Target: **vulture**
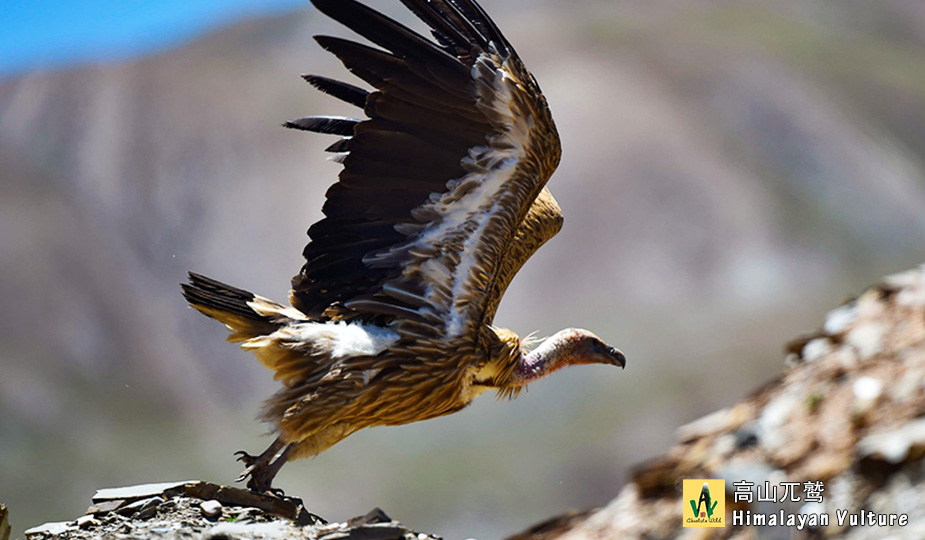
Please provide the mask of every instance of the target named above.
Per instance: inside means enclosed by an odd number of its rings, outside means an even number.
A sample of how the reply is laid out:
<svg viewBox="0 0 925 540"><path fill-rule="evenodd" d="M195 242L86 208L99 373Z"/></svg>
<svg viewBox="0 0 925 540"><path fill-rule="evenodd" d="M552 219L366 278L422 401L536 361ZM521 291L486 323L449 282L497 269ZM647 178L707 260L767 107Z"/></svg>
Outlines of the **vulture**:
<svg viewBox="0 0 925 540"><path fill-rule="evenodd" d="M545 186L560 159L560 141L547 104L536 81L497 26L475 0L399 0L431 30L428 38L354 0L311 0L318 10L370 41L372 46L336 37L315 36L317 43L336 57L372 90L314 74L303 78L316 89L357 107L357 117L309 116L286 123L286 127L340 137L327 149L342 166L338 181L327 190L322 219L309 227L304 266L292 280L288 306L191 272L182 293L192 307L228 326L230 339L256 355L281 384L281 389L266 401L260 418L271 424L278 438L260 455L237 452L246 467L239 480L255 491L274 491L271 482L286 461L317 455L361 428L400 425L446 415L463 409L479 394L493 389L502 397L515 397L527 384L565 366L579 364L625 365L624 355L587 330L565 329L544 340L530 340L492 324L502 295L523 263L563 226L560 207Z"/></svg>

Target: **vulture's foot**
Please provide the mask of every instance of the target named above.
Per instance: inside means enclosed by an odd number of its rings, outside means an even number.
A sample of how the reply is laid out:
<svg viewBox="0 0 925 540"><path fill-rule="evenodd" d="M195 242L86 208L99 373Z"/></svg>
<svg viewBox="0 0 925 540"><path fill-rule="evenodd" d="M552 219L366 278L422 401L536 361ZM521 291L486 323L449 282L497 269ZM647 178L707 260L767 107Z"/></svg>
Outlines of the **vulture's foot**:
<svg viewBox="0 0 925 540"><path fill-rule="evenodd" d="M268 493L278 497L284 497L283 490L272 487L272 482L281 467L288 459L288 454L293 445L286 445L278 438L259 456L254 456L244 451L236 451L237 461L243 462L246 468L235 481L240 482L247 480L247 488L258 493Z"/></svg>

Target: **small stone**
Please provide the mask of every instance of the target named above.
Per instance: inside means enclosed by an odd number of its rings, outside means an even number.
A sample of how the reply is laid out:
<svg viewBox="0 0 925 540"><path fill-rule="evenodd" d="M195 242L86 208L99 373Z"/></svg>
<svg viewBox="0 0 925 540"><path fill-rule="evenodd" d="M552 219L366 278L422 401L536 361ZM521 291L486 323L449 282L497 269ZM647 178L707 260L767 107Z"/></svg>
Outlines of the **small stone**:
<svg viewBox="0 0 925 540"><path fill-rule="evenodd" d="M862 377L853 382L852 389L856 399L853 408L853 414L858 417L862 416L872 409L881 395L883 387L883 383L877 379L870 377Z"/></svg>
<svg viewBox="0 0 925 540"><path fill-rule="evenodd" d="M145 520L155 516L157 512L157 506L152 506L150 507L144 508L136 513L132 518L140 520Z"/></svg>
<svg viewBox="0 0 925 540"><path fill-rule="evenodd" d="M210 519L216 518L222 514L222 504L218 501L213 499L211 500L204 501L199 505L200 509L203 516Z"/></svg>
<svg viewBox="0 0 925 540"><path fill-rule="evenodd" d="M902 463L909 455L912 448L925 448L925 418L911 422L895 430L873 434L861 439L856 446L860 455L864 457L873 457L894 464Z"/></svg>
<svg viewBox="0 0 925 540"><path fill-rule="evenodd" d="M879 398L882 392L883 387L883 383L877 379L865 376L860 378L855 381L852 387L854 393L857 399L862 400L875 400Z"/></svg>
<svg viewBox="0 0 925 540"><path fill-rule="evenodd" d="M882 342L884 331L883 323L873 322L857 325L845 336L845 341L856 349L859 357L864 360L868 359L882 350Z"/></svg>
<svg viewBox="0 0 925 540"><path fill-rule="evenodd" d="M764 447L773 451L790 444L789 434L781 429L800 403L799 391L790 391L789 392L776 397L766 404L757 420L755 432L759 442Z"/></svg>
<svg viewBox="0 0 925 540"><path fill-rule="evenodd" d="M805 503L799 510L799 514L806 516L814 515L820 515L826 512L825 505L822 503L813 501Z"/></svg>
<svg viewBox="0 0 925 540"><path fill-rule="evenodd" d="M847 347L841 347L836 349L833 356L836 362L845 372L855 370L859 364L859 359L853 348Z"/></svg>
<svg viewBox="0 0 925 540"><path fill-rule="evenodd" d="M832 351L832 342L827 338L819 338L809 341L803 348L801 354L804 361L808 362L812 362L818 359Z"/></svg>
<svg viewBox="0 0 925 540"><path fill-rule="evenodd" d="M91 527L99 525L100 522L91 515L88 514L80 517L76 520L76 524L79 528L83 529L87 529Z"/></svg>
<svg viewBox="0 0 925 540"><path fill-rule="evenodd" d="M118 510L119 514L133 517L137 519L146 519L154 516L159 505L165 502L163 498L159 497L152 497L147 499L143 499L132 503Z"/></svg>
<svg viewBox="0 0 925 540"><path fill-rule="evenodd" d="M852 302L844 305L829 312L826 316L824 327L825 332L829 335L839 335L846 331L858 318L858 311L856 303Z"/></svg>
<svg viewBox="0 0 925 540"><path fill-rule="evenodd" d="M89 507L86 512L88 514L100 515L115 511L126 504L125 500L117 499L119 500L109 500L97 503Z"/></svg>

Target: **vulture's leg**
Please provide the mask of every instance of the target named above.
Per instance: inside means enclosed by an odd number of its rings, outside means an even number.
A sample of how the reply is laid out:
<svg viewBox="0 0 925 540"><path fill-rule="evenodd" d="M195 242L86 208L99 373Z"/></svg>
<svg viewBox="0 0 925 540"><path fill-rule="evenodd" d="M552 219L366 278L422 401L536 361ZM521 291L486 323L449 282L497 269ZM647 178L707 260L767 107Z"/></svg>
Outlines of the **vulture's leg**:
<svg viewBox="0 0 925 540"><path fill-rule="evenodd" d="M258 492L278 492L271 485L272 481L282 466L288 459L288 455L292 448L292 444L287 445L278 437L265 451L258 456L253 456L243 451L235 452L238 457L247 467L237 479L238 482L248 479L247 485L248 489Z"/></svg>

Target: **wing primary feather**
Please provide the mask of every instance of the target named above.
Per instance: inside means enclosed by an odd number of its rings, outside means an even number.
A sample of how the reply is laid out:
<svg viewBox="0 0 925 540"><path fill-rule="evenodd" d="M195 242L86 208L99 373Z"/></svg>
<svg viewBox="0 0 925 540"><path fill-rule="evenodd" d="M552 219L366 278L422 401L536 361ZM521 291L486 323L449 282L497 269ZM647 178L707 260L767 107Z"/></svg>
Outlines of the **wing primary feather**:
<svg viewBox="0 0 925 540"><path fill-rule="evenodd" d="M338 57L353 74L378 89L388 88L394 92L447 100L455 98L467 103L472 98L469 86L472 77L461 63L456 62L440 73L446 80L439 77L427 79L417 72L405 61L386 51L337 37L319 35L314 37L321 47Z"/></svg>
<svg viewBox="0 0 925 540"><path fill-rule="evenodd" d="M482 35L458 13L454 14L449 12L445 3L425 0L401 0L402 4L456 49L458 53L468 54L473 43L481 47L487 47L487 42Z"/></svg>
<svg viewBox="0 0 925 540"><path fill-rule="evenodd" d="M352 137L344 137L326 148L325 151L332 153L344 153L349 151L349 143Z"/></svg>
<svg viewBox="0 0 925 540"><path fill-rule="evenodd" d="M325 77L316 75L305 74L301 77L307 82L323 93L330 95L345 102L361 108L365 107L366 99L369 93L363 89L353 85Z"/></svg>
<svg viewBox="0 0 925 540"><path fill-rule="evenodd" d="M474 0L446 0L450 3L456 6L465 16L474 25L490 40L494 43L502 57L506 58L514 52L510 44L493 21L479 4Z"/></svg>
<svg viewBox="0 0 925 540"><path fill-rule="evenodd" d="M338 117L311 116L294 120L284 123L284 127L306 131L325 134L334 134L346 136L353 136L355 126L361 121L357 119Z"/></svg>
<svg viewBox="0 0 925 540"><path fill-rule="evenodd" d="M320 11L373 42L404 58L430 59L459 65L458 59L449 54L434 43L401 24L370 8L354 0L311 0Z"/></svg>
<svg viewBox="0 0 925 540"><path fill-rule="evenodd" d="M427 3L430 9L438 11L444 19L450 22L466 35L470 44L474 44L483 50L487 50L490 37L486 37L485 33L479 30L472 20L457 7L454 3L443 0L434 0ZM416 0L419 2L427 0Z"/></svg>

